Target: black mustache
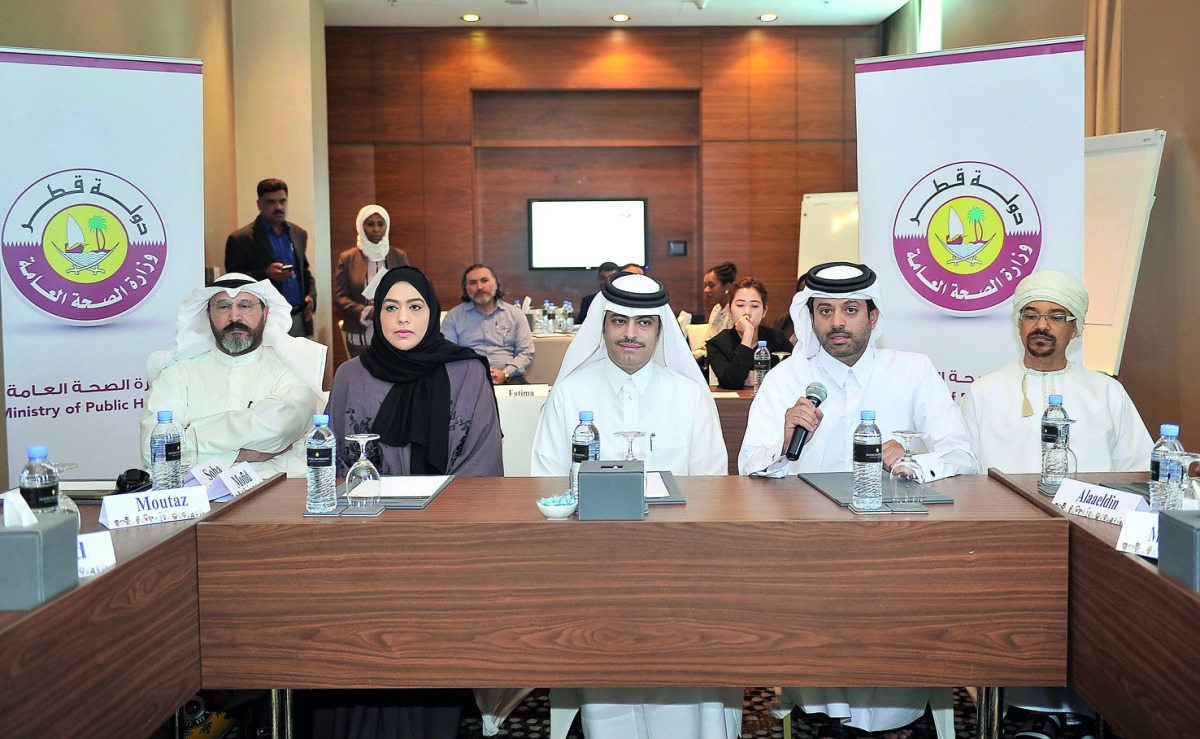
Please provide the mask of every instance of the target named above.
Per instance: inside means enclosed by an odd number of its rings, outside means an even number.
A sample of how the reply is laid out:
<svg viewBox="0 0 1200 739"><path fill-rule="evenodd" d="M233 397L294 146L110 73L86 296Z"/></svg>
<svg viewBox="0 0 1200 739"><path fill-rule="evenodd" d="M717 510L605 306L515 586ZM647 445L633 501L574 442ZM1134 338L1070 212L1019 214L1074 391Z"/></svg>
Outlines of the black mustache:
<svg viewBox="0 0 1200 739"><path fill-rule="evenodd" d="M236 322L228 325L221 330L223 334L227 333L231 331L239 330L250 333L251 329L246 325L240 322Z"/></svg>
<svg viewBox="0 0 1200 739"><path fill-rule="evenodd" d="M640 340L633 337L626 337L619 339L617 343L624 344L634 344L641 347L645 347L646 343Z"/></svg>
<svg viewBox="0 0 1200 739"><path fill-rule="evenodd" d="M1029 334L1029 338L1032 338L1034 336L1041 336L1049 339L1053 341L1054 337L1049 331L1042 329L1038 329L1033 331Z"/></svg>

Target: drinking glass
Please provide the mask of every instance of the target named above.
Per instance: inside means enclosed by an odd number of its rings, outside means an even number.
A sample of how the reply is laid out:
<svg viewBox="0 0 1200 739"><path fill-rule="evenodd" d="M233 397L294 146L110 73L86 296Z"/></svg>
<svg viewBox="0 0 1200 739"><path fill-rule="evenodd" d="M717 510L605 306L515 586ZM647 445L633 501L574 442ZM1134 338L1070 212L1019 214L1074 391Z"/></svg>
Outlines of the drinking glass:
<svg viewBox="0 0 1200 739"><path fill-rule="evenodd" d="M1176 510L1182 508L1184 499L1193 497L1190 472L1191 465L1200 461L1200 455L1184 451L1169 451L1165 453L1168 463L1179 465L1179 474L1170 481L1170 498L1163 507L1163 510Z"/></svg>
<svg viewBox="0 0 1200 739"><path fill-rule="evenodd" d="M636 455L634 454L633 447L635 440L646 435L646 432L640 431L620 431L613 434L625 439L627 443L627 451L624 459L627 461L633 461L637 459Z"/></svg>
<svg viewBox="0 0 1200 739"><path fill-rule="evenodd" d="M923 490L924 476L911 451L912 440L924 437L922 432L911 430L897 430L890 433L899 439L904 448L904 455L891 466L889 487L892 502L905 504L910 503L919 504L923 503Z"/></svg>
<svg viewBox="0 0 1200 739"><path fill-rule="evenodd" d="M379 438L379 434L347 434L346 439L359 445L360 457L347 472L345 484L347 503L351 508L366 509L378 507L380 498L381 475L367 456L367 444Z"/></svg>
<svg viewBox="0 0 1200 739"><path fill-rule="evenodd" d="M772 365L772 369L777 366L785 359L790 356L791 352L781 351L771 352L775 359L774 363Z"/></svg>

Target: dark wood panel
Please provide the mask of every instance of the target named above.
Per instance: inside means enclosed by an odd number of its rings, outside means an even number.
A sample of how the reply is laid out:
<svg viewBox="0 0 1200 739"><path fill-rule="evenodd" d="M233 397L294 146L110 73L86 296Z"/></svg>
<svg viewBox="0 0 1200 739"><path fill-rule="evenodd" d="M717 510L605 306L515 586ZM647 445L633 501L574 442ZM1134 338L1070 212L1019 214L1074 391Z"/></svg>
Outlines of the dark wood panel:
<svg viewBox="0 0 1200 739"><path fill-rule="evenodd" d="M537 146L560 145L589 146L693 146L698 143L699 101L696 91L655 90L651 91L614 90L610 91L546 91L476 92L474 101L475 141L476 146Z"/></svg>
<svg viewBox="0 0 1200 739"><path fill-rule="evenodd" d="M750 58L749 63L750 81L748 138L755 141L772 140L793 141L797 133L797 84L798 80L797 41L792 35L760 33L750 35Z"/></svg>
<svg viewBox="0 0 1200 739"><path fill-rule="evenodd" d="M927 517L856 518L794 479L769 481L735 478L681 478L688 506L654 507L647 522L544 522L531 503L538 495L562 485L559 478L458 479L425 511L389 511L371 522L303 519L299 495L283 489L245 513L198 527L204 686L213 688L264 685L326 687L492 685L629 685L696 685L797 684L900 685L1005 684L1014 680L1065 681L1067 523L1047 516L983 477L946 480L957 504L937 507ZM775 567L762 570L761 552L770 550ZM246 593L244 599L216 597L227 592Z"/></svg>
<svg viewBox="0 0 1200 739"><path fill-rule="evenodd" d="M637 33L620 30L560 29L512 30L502 33L479 31L474 34L471 87L477 89L699 89L701 81L701 53L700 32L686 29L638 29Z"/></svg>
<svg viewBox="0 0 1200 739"><path fill-rule="evenodd" d="M704 141L728 141L744 139L749 128L750 114L750 80L749 41L745 32L730 30L714 30L703 33L703 86L701 96L701 131Z"/></svg>
<svg viewBox="0 0 1200 739"><path fill-rule="evenodd" d="M852 75L852 67L844 59L844 45L841 39L801 39L797 45L797 138L801 140L819 140L840 139L846 136L846 121L844 117L844 80Z"/></svg>
<svg viewBox="0 0 1200 739"><path fill-rule="evenodd" d="M373 140L381 143L420 142L422 138L421 114L423 109L420 40L420 35L405 33L374 34L371 38L373 96L371 109L374 127Z"/></svg>
<svg viewBox="0 0 1200 739"><path fill-rule="evenodd" d="M343 142L366 142L374 139L373 113L377 100L373 94L370 41L364 39L364 29L326 28L326 69L328 138L330 145Z"/></svg>
<svg viewBox="0 0 1200 739"><path fill-rule="evenodd" d="M425 141L441 143L469 143L472 133L471 59L472 37L456 34L429 34L422 38L422 133Z"/></svg>
<svg viewBox="0 0 1200 739"><path fill-rule="evenodd" d="M856 107L854 60L876 57L882 55L882 35L877 29L873 34L862 36L848 36L844 38L844 62L842 79L843 121L844 137L856 138Z"/></svg>
<svg viewBox="0 0 1200 739"><path fill-rule="evenodd" d="M420 264L437 289L443 308L448 310L460 302L462 272L465 267L479 260L473 241L473 187L472 180L473 158L470 147L465 145L425 146L424 153L425 226L425 247Z"/></svg>

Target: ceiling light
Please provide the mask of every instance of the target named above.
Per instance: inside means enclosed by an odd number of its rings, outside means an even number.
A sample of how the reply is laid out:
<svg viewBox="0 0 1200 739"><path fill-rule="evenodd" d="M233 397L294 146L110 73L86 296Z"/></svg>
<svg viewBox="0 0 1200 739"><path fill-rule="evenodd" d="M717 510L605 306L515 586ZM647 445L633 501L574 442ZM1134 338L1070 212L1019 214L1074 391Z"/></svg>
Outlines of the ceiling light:
<svg viewBox="0 0 1200 739"><path fill-rule="evenodd" d="M770 12L761 14L758 18L761 22L773 22L778 19L778 15L775 13L768 13Z"/></svg>
<svg viewBox="0 0 1200 739"><path fill-rule="evenodd" d="M628 22L632 19L629 15L621 13L617 13L610 17L612 21L618 23L624 23Z"/></svg>
<svg viewBox="0 0 1200 739"><path fill-rule="evenodd" d="M472 13L468 13L461 16L461 20L468 23L475 23L480 21L481 19L479 15Z"/></svg>

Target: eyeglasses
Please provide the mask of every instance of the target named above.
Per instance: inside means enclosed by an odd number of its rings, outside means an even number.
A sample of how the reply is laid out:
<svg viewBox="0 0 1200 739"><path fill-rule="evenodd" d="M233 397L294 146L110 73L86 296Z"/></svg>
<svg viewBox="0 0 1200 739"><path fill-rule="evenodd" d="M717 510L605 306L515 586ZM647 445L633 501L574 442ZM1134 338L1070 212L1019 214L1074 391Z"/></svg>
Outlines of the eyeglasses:
<svg viewBox="0 0 1200 739"><path fill-rule="evenodd" d="M1077 317L1064 313L1047 314L1028 311L1024 311L1019 314L1020 321L1026 323L1031 323L1039 321L1041 319L1045 319L1049 322L1059 324L1063 324L1076 321Z"/></svg>
<svg viewBox="0 0 1200 739"><path fill-rule="evenodd" d="M261 301L243 300L236 303L229 301L221 301L210 305L210 310L219 315L226 315L235 307L242 313L250 312L257 308L261 308L263 304Z"/></svg>

